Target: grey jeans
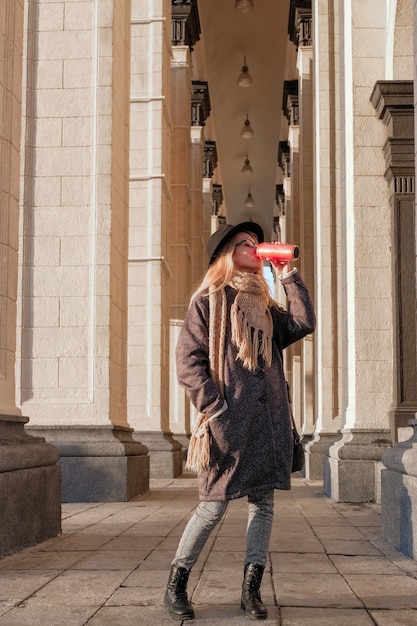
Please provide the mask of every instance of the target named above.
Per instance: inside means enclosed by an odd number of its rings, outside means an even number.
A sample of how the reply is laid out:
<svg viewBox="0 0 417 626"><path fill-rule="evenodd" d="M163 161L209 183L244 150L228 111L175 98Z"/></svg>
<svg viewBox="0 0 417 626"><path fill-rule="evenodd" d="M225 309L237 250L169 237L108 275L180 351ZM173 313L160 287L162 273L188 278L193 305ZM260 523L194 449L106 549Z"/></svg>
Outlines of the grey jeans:
<svg viewBox="0 0 417 626"><path fill-rule="evenodd" d="M188 523L181 538L172 564L191 570L198 558L211 532L221 520L228 506L229 502L209 502L201 501ZM244 565L252 563L265 567L273 519L274 503L274 489L266 492L248 495L248 518L246 538L246 551Z"/></svg>

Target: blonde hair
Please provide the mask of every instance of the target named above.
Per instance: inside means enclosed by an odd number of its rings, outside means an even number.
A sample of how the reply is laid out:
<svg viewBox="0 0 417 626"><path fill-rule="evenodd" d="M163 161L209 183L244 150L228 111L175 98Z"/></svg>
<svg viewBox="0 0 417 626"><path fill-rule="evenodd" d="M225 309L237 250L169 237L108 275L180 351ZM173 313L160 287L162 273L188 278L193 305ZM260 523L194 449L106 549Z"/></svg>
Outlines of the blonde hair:
<svg viewBox="0 0 417 626"><path fill-rule="evenodd" d="M230 281L235 271L233 256L234 248L235 250L234 237L224 245L224 246L214 261L209 267L200 284L191 297L191 301L198 295L203 293L208 294L209 292L214 293L225 287ZM270 306L278 304L271 296L268 285L264 277L261 269L254 272L262 277L262 284L267 298ZM255 239L257 242L257 238L254 233L250 233Z"/></svg>

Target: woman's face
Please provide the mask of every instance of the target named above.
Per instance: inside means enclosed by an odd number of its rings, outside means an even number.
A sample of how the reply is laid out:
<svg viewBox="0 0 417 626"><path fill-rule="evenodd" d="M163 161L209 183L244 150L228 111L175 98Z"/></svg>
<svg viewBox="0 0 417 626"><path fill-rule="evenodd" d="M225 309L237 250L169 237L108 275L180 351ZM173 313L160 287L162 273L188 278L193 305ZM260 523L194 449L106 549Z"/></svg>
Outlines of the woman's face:
<svg viewBox="0 0 417 626"><path fill-rule="evenodd" d="M234 267L237 271L254 273L260 270L262 266L262 261L256 254L257 238L253 234L245 232L238 232L233 239L234 245L233 259Z"/></svg>

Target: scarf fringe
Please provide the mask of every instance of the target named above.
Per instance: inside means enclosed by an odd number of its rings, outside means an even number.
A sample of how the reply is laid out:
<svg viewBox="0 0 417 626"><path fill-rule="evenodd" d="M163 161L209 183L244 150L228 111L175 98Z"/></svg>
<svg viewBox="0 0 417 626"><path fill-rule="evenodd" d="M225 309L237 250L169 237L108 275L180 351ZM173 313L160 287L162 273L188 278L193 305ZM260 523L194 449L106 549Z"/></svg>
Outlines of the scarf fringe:
<svg viewBox="0 0 417 626"><path fill-rule="evenodd" d="M258 355L262 356L267 366L271 366L272 356L272 339L258 328L253 328L246 318L244 311L241 310L235 300L231 310L232 332L232 341L238 348L238 353L237 358L241 359L245 368L251 371L255 371L258 366ZM266 314L270 314L268 310Z"/></svg>
<svg viewBox="0 0 417 626"><path fill-rule="evenodd" d="M204 414L199 414L199 416L194 430L190 439L187 455L186 468L187 469L196 473L209 465L210 459L210 436L208 424L208 417Z"/></svg>

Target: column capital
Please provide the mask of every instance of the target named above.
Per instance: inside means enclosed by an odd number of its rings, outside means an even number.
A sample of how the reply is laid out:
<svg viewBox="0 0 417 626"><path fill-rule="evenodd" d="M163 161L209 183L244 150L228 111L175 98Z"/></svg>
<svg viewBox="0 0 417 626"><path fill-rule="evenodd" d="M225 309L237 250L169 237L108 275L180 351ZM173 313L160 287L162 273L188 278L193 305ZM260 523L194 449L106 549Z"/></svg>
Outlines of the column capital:
<svg viewBox="0 0 417 626"><path fill-rule="evenodd" d="M384 149L387 168L385 176L389 182L395 180L395 187L409 193L415 191L413 182L415 169L414 144L414 102L413 81L378 81L375 85L371 97L371 101L380 119L386 124L388 137Z"/></svg>
<svg viewBox="0 0 417 626"><path fill-rule="evenodd" d="M290 169L290 147L288 141L280 141L278 149L278 163L285 177L289 178L291 174Z"/></svg>
<svg viewBox="0 0 417 626"><path fill-rule="evenodd" d="M388 124L391 115L400 115L407 111L414 110L414 100L413 81L377 81L371 95L371 101L378 114L379 118Z"/></svg>
<svg viewBox="0 0 417 626"><path fill-rule="evenodd" d="M200 37L201 29L197 4L197 0L172 0L172 4L171 25L172 29L171 42L173 46L188 46L191 50Z"/></svg>
<svg viewBox="0 0 417 626"><path fill-rule="evenodd" d="M207 178L211 178L216 167L217 166L218 158L216 146L216 142L212 141L205 141L204 148L204 172L203 177Z"/></svg>
<svg viewBox="0 0 417 626"><path fill-rule="evenodd" d="M282 109L290 125L298 125L299 123L298 89L298 80L292 80L290 81L284 81L283 100Z"/></svg>
<svg viewBox="0 0 417 626"><path fill-rule="evenodd" d="M218 184L214 184L213 186L212 197L213 202L212 203L212 215L218 215L219 209L223 201L222 185Z"/></svg>
<svg viewBox="0 0 417 626"><path fill-rule="evenodd" d="M289 17L288 32L290 39L295 45L297 48L300 47L312 46L312 15L311 0L291 0Z"/></svg>
<svg viewBox="0 0 417 626"><path fill-rule="evenodd" d="M210 113L211 107L208 87L208 83L204 81L192 81L192 88L191 103L192 107L191 114L191 126L205 126L205 121L208 117Z"/></svg>
<svg viewBox="0 0 417 626"><path fill-rule="evenodd" d="M277 206L279 210L279 215L284 216L285 214L285 193L283 184L277 184L275 188L275 201Z"/></svg>

